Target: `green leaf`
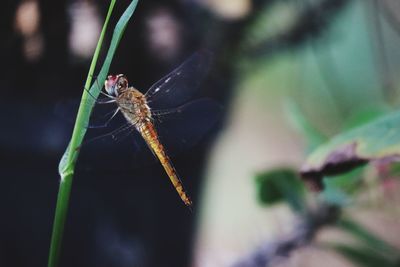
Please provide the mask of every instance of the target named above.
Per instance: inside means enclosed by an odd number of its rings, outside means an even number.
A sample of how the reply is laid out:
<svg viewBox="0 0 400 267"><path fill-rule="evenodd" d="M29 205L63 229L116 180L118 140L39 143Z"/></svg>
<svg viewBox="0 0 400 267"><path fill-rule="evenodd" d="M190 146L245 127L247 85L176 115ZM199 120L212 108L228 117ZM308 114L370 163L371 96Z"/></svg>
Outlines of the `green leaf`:
<svg viewBox="0 0 400 267"><path fill-rule="evenodd" d="M399 251L395 248L380 238L376 236L359 224L350 220L343 219L338 222L337 226L343 230L349 233L362 241L369 247L374 250L395 255L399 255Z"/></svg>
<svg viewBox="0 0 400 267"><path fill-rule="evenodd" d="M269 205L275 204L282 201L287 201L290 206L294 211L298 212L304 210L304 200L303 198L304 188L295 171L291 169L285 168L281 168L270 171L257 175L255 180L257 189L257 195L259 200L262 204Z"/></svg>
<svg viewBox="0 0 400 267"><path fill-rule="evenodd" d="M334 186L331 186L327 185L325 190L321 193L319 197L322 202L341 207L349 205L351 203L351 199L349 195L341 189Z"/></svg>
<svg viewBox="0 0 400 267"><path fill-rule="evenodd" d="M386 114L390 112L390 108L382 105L364 107L363 109L358 110L347 118L346 118L344 123L342 127L343 130L349 130L366 124L373 121Z"/></svg>
<svg viewBox="0 0 400 267"><path fill-rule="evenodd" d="M322 178L325 176L332 176L345 173L355 168L363 165L371 161L379 161L390 162L399 160L400 150L400 112L394 112L365 125L338 135L314 151L307 159L300 172L304 180L312 187L318 190L323 188Z"/></svg>
<svg viewBox="0 0 400 267"><path fill-rule="evenodd" d="M400 176L400 164L399 162L396 162L392 163L388 171L388 175L391 177L395 178L399 178Z"/></svg>
<svg viewBox="0 0 400 267"><path fill-rule="evenodd" d="M85 135L91 112L95 102L93 96L97 98L102 88L99 85L104 83L108 73L110 65L119 42L121 39L126 26L132 15L136 7L138 0L133 0L119 20L115 28L107 55L97 79L99 80L94 83L90 89L90 96L86 89L83 92L81 101L76 120L71 139L67 148L59 163L59 173L61 178L57 200L53 230L51 240L48 264L49 267L54 267L58 265L64 228L68 207L70 193L75 166L79 153L79 148ZM111 0L109 8L90 67L85 84L85 88L89 88L92 81L93 74L102 44L107 26L116 0Z"/></svg>
<svg viewBox="0 0 400 267"><path fill-rule="evenodd" d="M337 205L342 207L351 204L351 194L357 192L362 186L363 168L358 168L337 176L331 177L328 179L324 180L324 185L325 189L319 196L323 201L328 203Z"/></svg>
<svg viewBox="0 0 400 267"><path fill-rule="evenodd" d="M357 190L360 186L361 180L363 176L363 168L356 168L346 173L329 178L329 180L324 181L324 185L332 187L340 188L348 192L352 192Z"/></svg>
<svg viewBox="0 0 400 267"><path fill-rule="evenodd" d="M310 151L314 149L321 144L327 141L327 137L325 136L313 126L300 109L298 105L292 100L287 101L285 106L289 119L291 123L298 132L304 136L307 142L307 147Z"/></svg>
<svg viewBox="0 0 400 267"><path fill-rule="evenodd" d="M359 266L366 267L398 267L399 265L398 260L394 260L384 256L375 251L371 249L354 247L349 246L345 245L332 245L331 248L355 264Z"/></svg>

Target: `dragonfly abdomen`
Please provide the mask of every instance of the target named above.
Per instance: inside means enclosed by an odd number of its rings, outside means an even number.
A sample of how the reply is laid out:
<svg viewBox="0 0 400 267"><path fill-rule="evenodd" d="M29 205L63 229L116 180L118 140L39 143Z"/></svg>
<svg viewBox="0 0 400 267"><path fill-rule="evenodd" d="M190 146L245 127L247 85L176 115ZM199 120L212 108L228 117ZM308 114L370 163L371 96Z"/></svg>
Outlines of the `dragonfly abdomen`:
<svg viewBox="0 0 400 267"><path fill-rule="evenodd" d="M182 200L187 206L191 206L192 202L191 200L185 191L182 183L178 176L176 171L172 164L171 160L169 159L163 146L159 140L158 135L155 129L153 124L150 122L143 122L138 129L148 145L152 151L157 157L165 170L177 192Z"/></svg>

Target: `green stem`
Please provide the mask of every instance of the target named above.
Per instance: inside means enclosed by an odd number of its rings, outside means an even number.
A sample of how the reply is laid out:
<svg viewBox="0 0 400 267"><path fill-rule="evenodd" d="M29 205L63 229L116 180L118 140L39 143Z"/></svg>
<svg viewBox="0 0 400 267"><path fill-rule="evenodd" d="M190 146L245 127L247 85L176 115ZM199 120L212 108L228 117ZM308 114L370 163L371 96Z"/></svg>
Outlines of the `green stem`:
<svg viewBox="0 0 400 267"><path fill-rule="evenodd" d="M120 18L115 27L108 51L102 67L97 78L99 82L93 84L90 89L91 94L90 98L87 90L83 91L81 102L70 142L59 164L59 173L61 178L57 202L49 255L48 267L56 267L59 260L61 246L68 205L75 165L79 152L79 148L85 135L92 107L95 105L95 99L91 96L98 97L102 88L98 85L104 82L116 50L126 27L136 8L138 0L132 0L130 4ZM85 89L89 87L91 83L100 48L104 38L106 28L113 8L116 0L112 0L110 4L107 16L94 54L85 85Z"/></svg>
<svg viewBox="0 0 400 267"><path fill-rule="evenodd" d="M50 251L49 255L48 264L49 267L54 267L58 265L63 234L63 231L67 213L70 193L71 189L72 181L72 174L68 177L63 178L64 182L60 183L57 201L56 213L53 226L53 231L51 241Z"/></svg>
<svg viewBox="0 0 400 267"><path fill-rule="evenodd" d="M82 141L85 132L81 130L86 127L82 127L87 119L86 119L87 109L86 105L81 105L87 102L88 95L87 90L84 89L76 121L72 135L71 140L64 158L66 161L65 167L60 168L60 172L61 178L57 200L55 215L51 240L48 262L48 267L56 267L58 264L64 228L68 207L71 188L76 160L78 155L78 150L74 149L79 146ZM93 75L98 58L100 50L111 14L115 4L116 0L111 0L107 15L98 41L90 67L84 88L88 88L91 84Z"/></svg>

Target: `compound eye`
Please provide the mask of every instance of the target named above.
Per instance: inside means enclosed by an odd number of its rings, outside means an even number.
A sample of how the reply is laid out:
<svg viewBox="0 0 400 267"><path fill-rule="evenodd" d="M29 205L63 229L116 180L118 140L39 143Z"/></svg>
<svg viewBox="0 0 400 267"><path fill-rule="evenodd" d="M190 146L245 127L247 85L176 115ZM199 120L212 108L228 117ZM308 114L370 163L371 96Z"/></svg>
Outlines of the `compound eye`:
<svg viewBox="0 0 400 267"><path fill-rule="evenodd" d="M114 96L116 96L117 93L115 89L115 86L117 78L115 75L110 75L105 82L105 89L109 95Z"/></svg>
<svg viewBox="0 0 400 267"><path fill-rule="evenodd" d="M124 88L127 87L127 82L126 78L122 76L119 80L117 84L118 89Z"/></svg>

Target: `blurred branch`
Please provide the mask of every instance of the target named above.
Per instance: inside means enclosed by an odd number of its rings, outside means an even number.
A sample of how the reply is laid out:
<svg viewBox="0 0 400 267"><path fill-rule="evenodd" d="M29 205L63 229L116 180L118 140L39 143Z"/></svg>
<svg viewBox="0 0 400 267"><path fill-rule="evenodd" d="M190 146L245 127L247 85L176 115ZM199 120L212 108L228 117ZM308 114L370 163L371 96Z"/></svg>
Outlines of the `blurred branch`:
<svg viewBox="0 0 400 267"><path fill-rule="evenodd" d="M288 258L292 252L311 243L317 233L326 226L336 223L340 216L340 210L337 206L331 205L323 204L314 211L311 211L303 216L301 221L298 225L294 227L295 231L291 236L276 242L269 242L247 257L234 264L232 267L264 267L273 266L283 260Z"/></svg>

